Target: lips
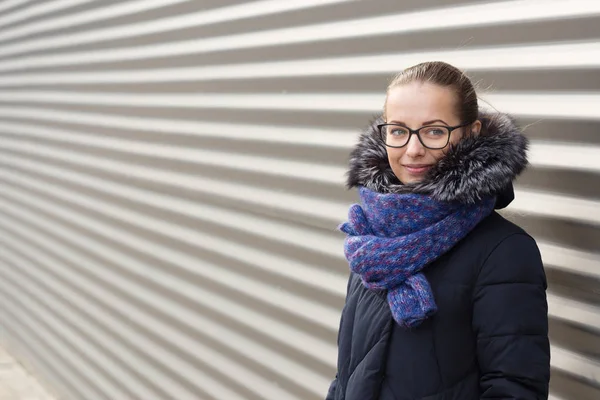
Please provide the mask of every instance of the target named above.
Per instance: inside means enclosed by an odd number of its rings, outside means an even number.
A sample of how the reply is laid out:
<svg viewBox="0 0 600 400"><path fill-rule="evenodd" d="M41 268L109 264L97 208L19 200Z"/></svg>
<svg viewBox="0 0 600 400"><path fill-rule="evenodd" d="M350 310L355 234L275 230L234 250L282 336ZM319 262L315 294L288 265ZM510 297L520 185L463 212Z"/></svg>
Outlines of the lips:
<svg viewBox="0 0 600 400"><path fill-rule="evenodd" d="M403 165L407 172L414 175L421 175L426 173L432 166L430 165L421 165L415 164L413 165Z"/></svg>

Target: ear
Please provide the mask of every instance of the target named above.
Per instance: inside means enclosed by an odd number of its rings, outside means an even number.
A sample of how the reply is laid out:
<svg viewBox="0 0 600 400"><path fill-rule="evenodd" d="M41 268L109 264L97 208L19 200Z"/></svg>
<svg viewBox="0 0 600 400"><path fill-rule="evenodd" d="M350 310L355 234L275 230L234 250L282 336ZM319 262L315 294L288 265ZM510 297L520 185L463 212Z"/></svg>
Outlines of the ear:
<svg viewBox="0 0 600 400"><path fill-rule="evenodd" d="M471 124L470 130L472 135L477 136L480 134L481 130L482 124L480 120L477 120Z"/></svg>

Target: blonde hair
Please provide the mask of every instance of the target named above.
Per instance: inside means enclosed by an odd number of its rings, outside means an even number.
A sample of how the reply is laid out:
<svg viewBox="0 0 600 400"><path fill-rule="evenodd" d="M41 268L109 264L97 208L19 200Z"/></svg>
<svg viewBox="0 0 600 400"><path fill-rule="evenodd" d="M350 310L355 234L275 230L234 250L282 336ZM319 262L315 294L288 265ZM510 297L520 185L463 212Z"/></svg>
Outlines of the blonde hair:
<svg viewBox="0 0 600 400"><path fill-rule="evenodd" d="M473 122L478 118L479 112L478 101L476 91L470 79L459 69L447 63L439 61L434 61L417 64L404 70L395 76L389 85L386 92L386 99L384 105L384 117L387 102L387 98L391 89L397 86L414 82L426 82L453 89L457 96L458 104L458 113L462 123L469 123Z"/></svg>

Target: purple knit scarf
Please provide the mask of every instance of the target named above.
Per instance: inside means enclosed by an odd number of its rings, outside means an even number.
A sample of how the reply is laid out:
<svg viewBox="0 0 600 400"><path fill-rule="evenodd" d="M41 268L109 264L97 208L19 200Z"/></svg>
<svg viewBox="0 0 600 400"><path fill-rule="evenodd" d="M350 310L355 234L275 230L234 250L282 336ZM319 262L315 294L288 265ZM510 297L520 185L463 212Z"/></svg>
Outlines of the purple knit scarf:
<svg viewBox="0 0 600 400"><path fill-rule="evenodd" d="M393 317L397 323L404 327L415 327L438 310L429 283L422 273L422 269L448 251L471 231L478 223L492 212L495 202L492 197L473 205L435 201L427 195L413 194L383 194L361 187L359 191L362 205L352 205L349 210L349 220L340 226L340 230L347 234L344 247L346 257L352 271L360 276L365 287L371 290L387 290L387 298Z"/></svg>

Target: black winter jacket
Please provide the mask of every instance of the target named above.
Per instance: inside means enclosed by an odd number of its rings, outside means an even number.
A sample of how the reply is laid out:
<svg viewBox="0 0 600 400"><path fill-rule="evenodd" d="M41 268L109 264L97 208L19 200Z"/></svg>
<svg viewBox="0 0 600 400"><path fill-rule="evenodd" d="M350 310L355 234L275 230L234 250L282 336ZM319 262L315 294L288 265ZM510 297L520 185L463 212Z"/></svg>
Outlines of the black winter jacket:
<svg viewBox="0 0 600 400"><path fill-rule="evenodd" d="M338 342L339 351L337 377L332 383L326 400L410 400L547 399L550 367L545 273L536 243L526 232L494 212L480 223L450 251L422 270L430 283L439 311L414 330L401 328L392 318L385 293L366 289L357 275L350 276L346 301L342 314ZM362 135L358 145L352 154L348 186L362 185L381 192L400 192L409 190L420 193L426 193L443 200L470 202L490 194L498 195L497 208L504 208L513 198L512 181L526 166L527 141L508 116L481 116L484 124L480 137L463 139L431 172L425 182L408 187L399 183L391 171L383 145L377 140L374 126Z"/></svg>

